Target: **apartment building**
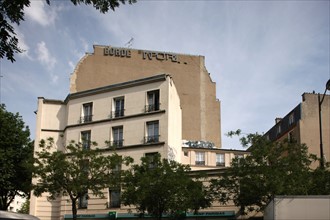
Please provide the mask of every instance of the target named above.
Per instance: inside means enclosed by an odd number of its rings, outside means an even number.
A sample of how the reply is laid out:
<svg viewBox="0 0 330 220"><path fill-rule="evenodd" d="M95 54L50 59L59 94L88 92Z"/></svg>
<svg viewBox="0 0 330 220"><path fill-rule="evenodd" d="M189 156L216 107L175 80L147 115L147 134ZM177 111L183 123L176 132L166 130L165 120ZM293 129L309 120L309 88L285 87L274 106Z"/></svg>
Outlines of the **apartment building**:
<svg viewBox="0 0 330 220"><path fill-rule="evenodd" d="M306 144L308 148L309 153L317 155L320 159L321 152L320 147L320 122L322 127L323 157L325 162L330 162L330 95L325 95L323 102L321 106L321 122L319 119L319 103L318 94L314 93L304 93L302 96L302 102L300 103L286 115L282 118L277 118L275 121L275 125L269 130L264 134L267 138L273 141L288 139L289 140L294 140L301 144ZM320 164L315 162L311 167L316 168Z"/></svg>
<svg viewBox="0 0 330 220"><path fill-rule="evenodd" d="M119 155L132 157L137 163L141 157L160 153L162 157L190 165L194 171L211 171L214 175L229 166L232 158L244 156L248 152L221 149L220 106L220 102L216 97L216 87L204 65L204 57L191 55L104 46L94 46L94 53L88 53L80 60L71 76L70 93L64 100L54 100L42 97L38 97L37 121L35 143L35 151L39 151L38 144L40 140L53 137L57 150L61 149L72 140L81 142L85 148L91 148L90 142L95 141L105 154L111 154L114 148ZM109 212L113 211L128 218L130 215L126 207L121 206L119 200L120 194L116 191L105 189L105 198L95 198L79 202L78 213L81 218L107 218ZM68 198L63 197L53 201L48 201L46 194L40 197L31 196L30 213L44 220L70 218L71 208ZM232 216L236 208L232 206L223 206L217 205L205 211L207 217L217 217Z"/></svg>

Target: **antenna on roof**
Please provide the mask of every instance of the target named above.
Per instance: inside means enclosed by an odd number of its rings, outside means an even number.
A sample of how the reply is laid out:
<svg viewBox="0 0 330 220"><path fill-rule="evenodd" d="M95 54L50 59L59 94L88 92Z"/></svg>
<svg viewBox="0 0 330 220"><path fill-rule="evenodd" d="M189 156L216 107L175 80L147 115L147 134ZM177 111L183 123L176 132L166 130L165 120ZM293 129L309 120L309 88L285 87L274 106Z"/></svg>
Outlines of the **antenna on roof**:
<svg viewBox="0 0 330 220"><path fill-rule="evenodd" d="M130 48L132 46L134 39L132 36L131 39L124 45L128 48Z"/></svg>

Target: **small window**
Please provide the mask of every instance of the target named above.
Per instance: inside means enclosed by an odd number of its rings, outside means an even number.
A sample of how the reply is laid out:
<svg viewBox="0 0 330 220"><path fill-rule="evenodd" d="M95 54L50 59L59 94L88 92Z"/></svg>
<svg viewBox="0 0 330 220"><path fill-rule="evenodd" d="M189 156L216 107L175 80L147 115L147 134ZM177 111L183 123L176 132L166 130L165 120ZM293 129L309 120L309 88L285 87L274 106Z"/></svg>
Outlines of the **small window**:
<svg viewBox="0 0 330 220"><path fill-rule="evenodd" d="M81 209L87 209L88 205L88 191L86 191L83 196L79 198L78 203L78 208Z"/></svg>
<svg viewBox="0 0 330 220"><path fill-rule="evenodd" d="M188 151L184 151L184 156L188 157Z"/></svg>
<svg viewBox="0 0 330 220"><path fill-rule="evenodd" d="M195 164L198 165L205 165L205 153L203 152L196 152L196 157Z"/></svg>
<svg viewBox="0 0 330 220"><path fill-rule="evenodd" d="M92 114L93 107L93 103L85 103L87 104L83 104L82 113L82 115L80 121L82 123L90 122L92 121L93 113Z"/></svg>
<svg viewBox="0 0 330 220"><path fill-rule="evenodd" d="M91 132L90 130L88 131L82 131L81 134L81 138L82 148L86 150L86 149L90 149L91 141Z"/></svg>
<svg viewBox="0 0 330 220"><path fill-rule="evenodd" d="M276 129L277 129L277 135L280 135L281 133L281 124L279 124Z"/></svg>
<svg viewBox="0 0 330 220"><path fill-rule="evenodd" d="M294 113L291 113L289 116L289 126L294 124Z"/></svg>
<svg viewBox="0 0 330 220"><path fill-rule="evenodd" d="M159 122L157 121L150 121L152 122L147 122L147 136L145 138L145 143L155 143L159 142Z"/></svg>
<svg viewBox="0 0 330 220"><path fill-rule="evenodd" d="M225 166L225 155L223 154L216 154L216 166L223 166L221 167Z"/></svg>
<svg viewBox="0 0 330 220"><path fill-rule="evenodd" d="M114 99L114 111L112 113L112 117L116 118L119 117L123 117L124 115L124 97L119 97Z"/></svg>
<svg viewBox="0 0 330 220"><path fill-rule="evenodd" d="M117 127L113 127L112 130L112 142L111 146L118 147L122 147L123 145L123 126L119 126Z"/></svg>
<svg viewBox="0 0 330 220"><path fill-rule="evenodd" d="M120 208L121 203L120 196L121 198L121 193L120 189L116 188L110 188L109 191L109 200L108 205L109 203L109 208Z"/></svg>
<svg viewBox="0 0 330 220"><path fill-rule="evenodd" d="M159 101L159 90L153 90L155 91L151 91L147 92L147 104L145 108L146 113L147 112L158 111L159 109L160 104Z"/></svg>

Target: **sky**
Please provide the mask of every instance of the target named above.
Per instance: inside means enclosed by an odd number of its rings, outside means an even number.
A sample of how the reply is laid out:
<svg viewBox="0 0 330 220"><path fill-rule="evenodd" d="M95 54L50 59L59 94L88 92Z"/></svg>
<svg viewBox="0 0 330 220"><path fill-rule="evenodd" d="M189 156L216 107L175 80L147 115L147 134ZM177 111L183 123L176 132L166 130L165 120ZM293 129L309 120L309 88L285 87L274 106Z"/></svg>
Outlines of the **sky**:
<svg viewBox="0 0 330 220"><path fill-rule="evenodd" d="M222 149L243 149L240 144L238 138L230 138L225 135L229 131L241 129L243 134L254 133L265 133L274 125L276 117L283 117L302 101L301 96L304 92L324 93L326 81L330 78L330 4L329 0L321 1L286 0L278 1L178 1L139 0L135 5L122 5L114 11L102 14L91 6L80 5L75 7L69 0L52 0L50 6L40 0L31 0L31 6L25 9L25 20L18 25L14 25L21 47L26 52L16 55L14 64L2 58L0 65L1 84L0 89L1 103L5 104L8 111L19 113L31 131L31 139L35 137L37 97L64 100L69 92L69 79L77 63L86 52L93 52L93 45L109 45L122 48L132 38L134 39L131 48L188 54L205 56L205 65L217 87L217 97L221 102L221 127Z"/></svg>

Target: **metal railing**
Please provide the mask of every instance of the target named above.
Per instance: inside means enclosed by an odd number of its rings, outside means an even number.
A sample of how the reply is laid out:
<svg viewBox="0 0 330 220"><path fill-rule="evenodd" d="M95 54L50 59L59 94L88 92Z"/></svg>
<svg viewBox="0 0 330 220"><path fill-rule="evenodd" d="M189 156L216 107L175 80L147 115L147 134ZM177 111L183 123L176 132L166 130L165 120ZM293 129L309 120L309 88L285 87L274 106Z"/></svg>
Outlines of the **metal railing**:
<svg viewBox="0 0 330 220"><path fill-rule="evenodd" d="M159 141L159 139L160 135L155 135L151 136L147 136L144 138L144 142L145 144L148 143L158 143Z"/></svg>
<svg viewBox="0 0 330 220"><path fill-rule="evenodd" d="M119 139L121 140L116 140L110 141L110 146L115 147L123 147L124 139Z"/></svg>
<svg viewBox="0 0 330 220"><path fill-rule="evenodd" d="M94 115L88 115L80 117L80 123L83 123L92 122L93 116Z"/></svg>
<svg viewBox="0 0 330 220"><path fill-rule="evenodd" d="M145 105L145 112L151 112L160 110L160 103L154 103L156 104Z"/></svg>
<svg viewBox="0 0 330 220"><path fill-rule="evenodd" d="M124 115L124 111L126 110L122 109L120 110L112 111L110 115L110 118L114 118L123 117Z"/></svg>

